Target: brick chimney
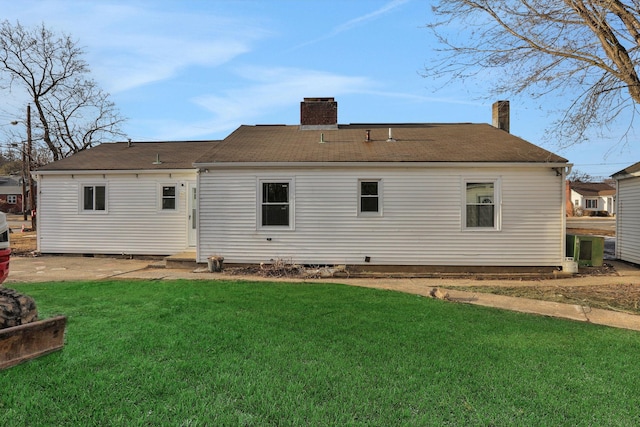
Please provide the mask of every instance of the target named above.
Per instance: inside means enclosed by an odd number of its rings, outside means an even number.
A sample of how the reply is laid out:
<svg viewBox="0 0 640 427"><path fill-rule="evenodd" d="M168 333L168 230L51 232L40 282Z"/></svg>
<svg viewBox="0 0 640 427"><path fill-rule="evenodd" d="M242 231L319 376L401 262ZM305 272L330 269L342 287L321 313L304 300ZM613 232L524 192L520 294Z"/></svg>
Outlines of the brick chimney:
<svg viewBox="0 0 640 427"><path fill-rule="evenodd" d="M504 130L509 133L510 125L510 115L509 100L502 100L500 101L496 101L492 106L492 123L494 127Z"/></svg>
<svg viewBox="0 0 640 427"><path fill-rule="evenodd" d="M337 103L332 96L331 98L304 98L300 108L301 114L301 127L308 129L337 128Z"/></svg>

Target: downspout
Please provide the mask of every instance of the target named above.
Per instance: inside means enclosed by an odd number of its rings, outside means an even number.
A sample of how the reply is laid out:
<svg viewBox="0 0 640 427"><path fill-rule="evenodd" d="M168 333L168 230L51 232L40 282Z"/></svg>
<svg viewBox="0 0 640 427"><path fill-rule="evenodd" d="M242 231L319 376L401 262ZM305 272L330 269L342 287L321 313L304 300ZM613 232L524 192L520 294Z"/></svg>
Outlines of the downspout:
<svg viewBox="0 0 640 427"><path fill-rule="evenodd" d="M616 177L616 184L615 207L615 234L616 238L615 245L615 250L614 254L616 259L620 260L620 247L619 240L618 236L620 236L619 221L620 206L619 187L620 180Z"/></svg>
<svg viewBox="0 0 640 427"><path fill-rule="evenodd" d="M37 188L38 193L37 197L38 203L41 199L41 194L42 182L43 176L36 172L34 173L36 183L35 187ZM35 229L36 233L36 249L37 253L41 253L41 243L42 233L40 232L41 228L38 227ZM42 214L41 207L42 205L39 203L37 214L37 218L40 219ZM24 212L25 201L23 197L23 210Z"/></svg>
<svg viewBox="0 0 640 427"><path fill-rule="evenodd" d="M201 212L200 207L200 198L201 180L201 174L203 173L203 169L199 168L198 167L196 175L196 198L195 202L196 216L196 263L200 262L199 258L201 250L200 245L201 240L200 237L201 230L200 225ZM188 197L192 197L190 193Z"/></svg>
<svg viewBox="0 0 640 427"><path fill-rule="evenodd" d="M567 201L566 178L571 172L573 165L569 164L564 168L563 167L561 177L562 199L562 221L561 246L560 250L561 256L561 264L562 266L566 256L566 217L567 213L566 208Z"/></svg>

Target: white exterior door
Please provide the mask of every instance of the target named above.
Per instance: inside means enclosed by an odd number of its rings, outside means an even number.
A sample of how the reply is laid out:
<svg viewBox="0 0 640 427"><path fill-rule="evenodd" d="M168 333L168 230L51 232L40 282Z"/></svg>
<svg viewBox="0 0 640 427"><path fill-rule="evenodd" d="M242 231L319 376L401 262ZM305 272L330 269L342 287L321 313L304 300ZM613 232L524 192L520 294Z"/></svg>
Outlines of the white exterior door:
<svg viewBox="0 0 640 427"><path fill-rule="evenodd" d="M189 247L196 247L197 231L197 186L195 182L190 182L188 185L188 242Z"/></svg>

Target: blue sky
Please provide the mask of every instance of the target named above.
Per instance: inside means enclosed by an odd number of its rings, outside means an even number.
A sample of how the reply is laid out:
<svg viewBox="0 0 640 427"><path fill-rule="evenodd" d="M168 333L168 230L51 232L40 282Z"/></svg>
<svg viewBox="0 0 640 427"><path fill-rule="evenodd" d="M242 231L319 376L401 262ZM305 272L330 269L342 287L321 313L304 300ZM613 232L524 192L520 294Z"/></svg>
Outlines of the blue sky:
<svg viewBox="0 0 640 427"><path fill-rule="evenodd" d="M477 81L447 85L424 78L421 74L426 64L434 60L436 44L424 25L431 20L430 2L423 0L236 0L62 1L0 0L3 19L31 26L43 23L52 30L70 34L85 47L93 76L128 119L123 129L133 141L222 139L241 124L299 124L299 103L305 97L335 97L338 104L339 123L466 122L491 123L491 100L484 100L488 90L481 77ZM559 99L532 100L501 96L511 101L511 129L512 133L569 159L577 169L595 176L607 176L640 160L640 145L633 134L625 144L619 142L627 123L613 123L608 141L599 139L565 148L544 139L544 132ZM1 118L18 110L24 99L6 99Z"/></svg>

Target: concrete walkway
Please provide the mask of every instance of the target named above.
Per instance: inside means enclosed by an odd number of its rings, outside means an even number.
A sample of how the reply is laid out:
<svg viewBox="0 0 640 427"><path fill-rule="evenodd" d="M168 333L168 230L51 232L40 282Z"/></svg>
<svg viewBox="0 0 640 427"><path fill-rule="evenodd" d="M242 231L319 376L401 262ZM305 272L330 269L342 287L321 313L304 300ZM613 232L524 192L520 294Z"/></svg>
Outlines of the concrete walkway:
<svg viewBox="0 0 640 427"><path fill-rule="evenodd" d="M570 304L566 304L483 293L464 292L448 288L463 286L517 286L522 281L516 280L485 280L442 278L404 278L400 279L380 278L344 278L306 279L294 278L288 279L230 275L223 273L196 272L189 270L164 268L155 261L135 259L121 259L102 257L43 256L34 258L24 257L12 257L10 267L10 274L5 284L8 288L15 283L27 283L57 281L102 280L115 278L128 279L169 280L177 279L216 280L287 281L294 282L335 283L390 290L428 296L435 287L448 294L448 300L460 303L467 303L547 316L556 317L640 331L640 316ZM543 286L600 286L620 284L636 284L640 287L640 269L621 262L607 261L615 266L618 275L608 276L566 277L560 276L556 279L536 280L535 284Z"/></svg>

